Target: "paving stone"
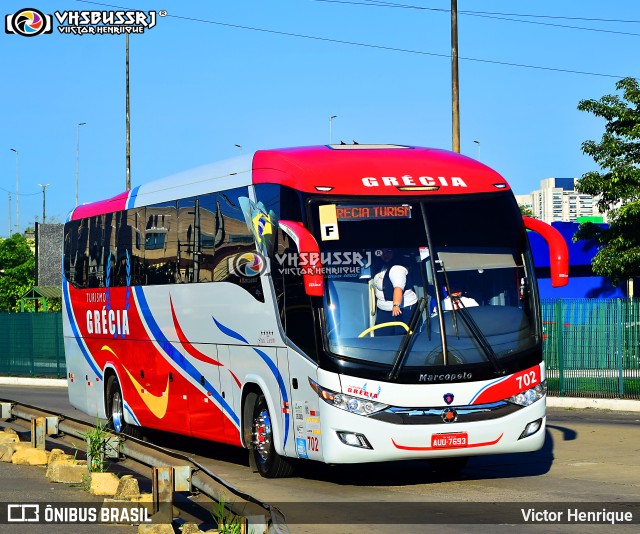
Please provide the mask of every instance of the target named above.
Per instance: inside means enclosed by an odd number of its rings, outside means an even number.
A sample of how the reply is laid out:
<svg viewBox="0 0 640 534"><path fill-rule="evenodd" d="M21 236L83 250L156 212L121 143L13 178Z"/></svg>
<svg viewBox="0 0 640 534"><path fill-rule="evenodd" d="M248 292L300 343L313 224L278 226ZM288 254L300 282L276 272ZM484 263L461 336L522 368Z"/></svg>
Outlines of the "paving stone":
<svg viewBox="0 0 640 534"><path fill-rule="evenodd" d="M49 452L44 450L29 447L27 448L18 448L14 453L11 459L11 463L19 465L47 465Z"/></svg>
<svg viewBox="0 0 640 534"><path fill-rule="evenodd" d="M135 499L137 500L140 496L140 492L139 487L138 480L131 475L124 475L120 480L115 496L116 499L127 499L131 500Z"/></svg>
<svg viewBox="0 0 640 534"><path fill-rule="evenodd" d="M114 496L117 490L119 482L119 478L113 473L91 473L90 492L95 495L101 495Z"/></svg>

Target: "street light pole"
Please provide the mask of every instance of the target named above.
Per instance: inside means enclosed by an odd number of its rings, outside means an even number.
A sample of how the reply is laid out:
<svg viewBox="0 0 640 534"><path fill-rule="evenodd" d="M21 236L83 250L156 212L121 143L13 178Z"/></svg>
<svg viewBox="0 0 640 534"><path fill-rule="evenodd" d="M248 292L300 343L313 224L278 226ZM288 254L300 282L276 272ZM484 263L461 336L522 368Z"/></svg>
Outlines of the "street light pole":
<svg viewBox="0 0 640 534"><path fill-rule="evenodd" d="M473 141L478 147L478 162L480 159L480 153L481 153L480 149L480 145L481 145L479 140L475 140Z"/></svg>
<svg viewBox="0 0 640 534"><path fill-rule="evenodd" d="M79 200L79 157L80 135L80 127L87 123L83 122L77 124L77 136L76 159L76 206L78 206Z"/></svg>
<svg viewBox="0 0 640 534"><path fill-rule="evenodd" d="M331 115L329 120L330 126L329 124L330 141L329 143L331 146L332 142L332 120L338 117L335 115Z"/></svg>
<svg viewBox="0 0 640 534"><path fill-rule="evenodd" d="M241 154L242 152L242 146L238 144L233 145L238 148L240 152Z"/></svg>
<svg viewBox="0 0 640 534"><path fill-rule="evenodd" d="M44 184L37 184L42 188L43 200L43 205L42 218L43 224L46 224L46 194L45 192L46 188L51 184L42 185Z"/></svg>
<svg viewBox="0 0 640 534"><path fill-rule="evenodd" d="M12 224L11 217L11 194L12 193L8 192L8 237L11 237L11 228Z"/></svg>
<svg viewBox="0 0 640 534"><path fill-rule="evenodd" d="M15 194L16 198L16 230L18 234L20 231L19 206L19 153L17 149L11 148L11 151L15 152L16 156L16 190Z"/></svg>

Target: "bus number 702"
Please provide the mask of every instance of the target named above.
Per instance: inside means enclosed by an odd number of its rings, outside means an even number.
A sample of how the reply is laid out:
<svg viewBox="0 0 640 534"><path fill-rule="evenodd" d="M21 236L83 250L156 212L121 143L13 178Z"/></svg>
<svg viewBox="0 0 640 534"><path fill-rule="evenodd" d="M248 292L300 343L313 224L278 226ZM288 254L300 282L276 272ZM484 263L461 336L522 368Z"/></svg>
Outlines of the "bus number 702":
<svg viewBox="0 0 640 534"><path fill-rule="evenodd" d="M524 387L528 388L536 384L537 380L535 371L531 371L520 376L515 377L518 384L518 388Z"/></svg>

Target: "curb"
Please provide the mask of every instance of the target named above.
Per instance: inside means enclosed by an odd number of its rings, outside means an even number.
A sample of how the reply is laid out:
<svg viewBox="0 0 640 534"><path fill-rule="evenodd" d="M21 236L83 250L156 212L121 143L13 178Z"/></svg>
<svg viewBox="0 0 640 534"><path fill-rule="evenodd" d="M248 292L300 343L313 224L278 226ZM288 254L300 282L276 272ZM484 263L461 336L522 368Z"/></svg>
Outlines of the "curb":
<svg viewBox="0 0 640 534"><path fill-rule="evenodd" d="M20 385L29 386L52 387L68 387L67 380L65 379L30 378L20 377L0 377L0 385Z"/></svg>
<svg viewBox="0 0 640 534"><path fill-rule="evenodd" d="M574 398L562 397L547 397L547 407L559 408L592 409L620 411L629 412L640 412L640 401L635 400L617 399Z"/></svg>

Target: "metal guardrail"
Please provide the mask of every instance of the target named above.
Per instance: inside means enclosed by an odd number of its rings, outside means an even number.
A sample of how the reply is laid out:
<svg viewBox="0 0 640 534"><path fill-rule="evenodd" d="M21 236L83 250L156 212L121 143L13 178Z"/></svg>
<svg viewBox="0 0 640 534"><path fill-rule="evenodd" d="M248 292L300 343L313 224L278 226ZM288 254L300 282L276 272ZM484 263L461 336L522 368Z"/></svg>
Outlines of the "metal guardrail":
<svg viewBox="0 0 640 534"><path fill-rule="evenodd" d="M172 495L173 491L190 491L194 488L213 500L219 503L222 488L236 496L240 501L225 501L225 505L233 514L247 518L252 528L259 529L270 534L289 534L282 512L277 508L261 501L239 490L229 483L189 456L132 437L111 434L109 440L111 447L121 455L152 468L172 468L171 482L172 486L169 492L161 491ZM29 405L9 400L0 399L0 419L6 420L16 418L32 422L32 431L38 433L38 437L32 436L32 442L36 439L44 439L44 435L72 436L83 440L92 426L86 422ZM41 424L36 425L35 420L46 417L45 429ZM154 499L157 499L157 492L154 486Z"/></svg>

